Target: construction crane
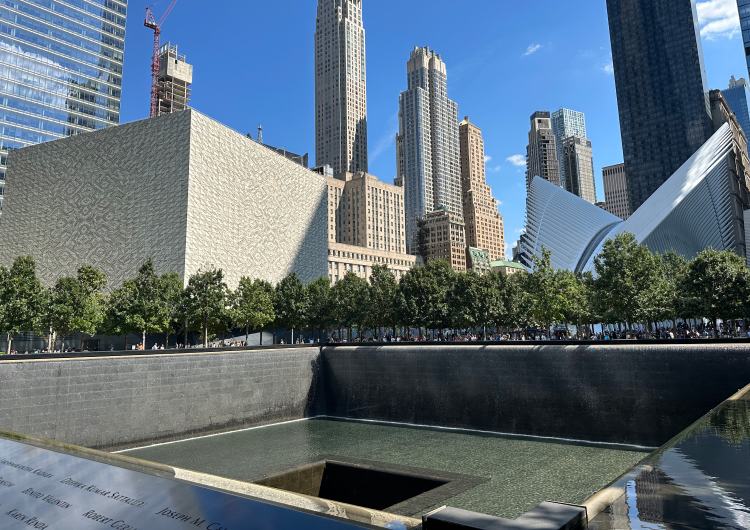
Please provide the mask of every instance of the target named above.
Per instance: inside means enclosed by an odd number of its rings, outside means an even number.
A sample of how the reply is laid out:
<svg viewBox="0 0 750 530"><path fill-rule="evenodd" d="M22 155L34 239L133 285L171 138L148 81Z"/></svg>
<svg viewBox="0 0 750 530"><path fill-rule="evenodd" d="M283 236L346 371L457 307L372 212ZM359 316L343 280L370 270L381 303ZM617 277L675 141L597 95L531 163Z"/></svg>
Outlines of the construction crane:
<svg viewBox="0 0 750 530"><path fill-rule="evenodd" d="M154 34L154 39L152 61L151 67L152 77L150 108L150 117L155 117L158 113L158 86L160 71L160 40L161 28L168 17L176 5L177 0L171 0L169 5L159 20L157 21L153 12L152 7L147 7L144 26L152 30Z"/></svg>

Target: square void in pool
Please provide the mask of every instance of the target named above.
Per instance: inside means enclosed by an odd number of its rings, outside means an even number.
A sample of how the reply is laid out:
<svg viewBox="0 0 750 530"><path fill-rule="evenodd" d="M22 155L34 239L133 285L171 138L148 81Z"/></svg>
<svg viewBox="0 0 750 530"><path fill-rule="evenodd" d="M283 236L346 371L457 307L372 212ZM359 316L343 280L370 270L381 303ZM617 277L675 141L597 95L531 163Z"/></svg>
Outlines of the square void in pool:
<svg viewBox="0 0 750 530"><path fill-rule="evenodd" d="M302 494L373 509L408 515L416 514L442 500L453 497L460 491L464 491L484 480L459 475L409 468L376 462L346 462L331 460L326 460L305 465L256 481L257 484Z"/></svg>
<svg viewBox="0 0 750 530"><path fill-rule="evenodd" d="M444 504L502 517L515 518L547 499L567 503L581 503L643 459L647 452L627 448L532 439L367 423L313 419L126 451L128 455L174 466L248 482L252 482L415 517ZM359 488L356 492L340 486L378 479L380 488ZM379 493L377 489L393 489L392 497Z"/></svg>

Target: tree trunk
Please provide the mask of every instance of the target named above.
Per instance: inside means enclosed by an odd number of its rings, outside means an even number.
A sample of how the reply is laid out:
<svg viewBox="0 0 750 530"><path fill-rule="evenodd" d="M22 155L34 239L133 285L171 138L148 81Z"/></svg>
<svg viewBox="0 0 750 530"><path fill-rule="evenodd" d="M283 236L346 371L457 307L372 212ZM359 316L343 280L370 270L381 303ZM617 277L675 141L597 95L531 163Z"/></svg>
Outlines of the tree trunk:
<svg viewBox="0 0 750 530"><path fill-rule="evenodd" d="M7 354L10 355L12 351L12 337L11 333L7 333Z"/></svg>
<svg viewBox="0 0 750 530"><path fill-rule="evenodd" d="M208 333L207 324L204 323L203 330L203 345L204 349L208 349Z"/></svg>
<svg viewBox="0 0 750 530"><path fill-rule="evenodd" d="M246 338L245 345L246 347L249 346L249 324L246 324Z"/></svg>
<svg viewBox="0 0 750 530"><path fill-rule="evenodd" d="M259 345L262 346L263 344L263 330L261 327L259 341Z"/></svg>
<svg viewBox="0 0 750 530"><path fill-rule="evenodd" d="M146 329L142 330L142 350L146 350Z"/></svg>
<svg viewBox="0 0 750 530"><path fill-rule="evenodd" d="M53 349L53 336L54 332L51 326L50 325L48 336L47 347L48 353L51 353Z"/></svg>
<svg viewBox="0 0 750 530"><path fill-rule="evenodd" d="M294 327L292 327L291 330L291 339L290 344L294 345Z"/></svg>

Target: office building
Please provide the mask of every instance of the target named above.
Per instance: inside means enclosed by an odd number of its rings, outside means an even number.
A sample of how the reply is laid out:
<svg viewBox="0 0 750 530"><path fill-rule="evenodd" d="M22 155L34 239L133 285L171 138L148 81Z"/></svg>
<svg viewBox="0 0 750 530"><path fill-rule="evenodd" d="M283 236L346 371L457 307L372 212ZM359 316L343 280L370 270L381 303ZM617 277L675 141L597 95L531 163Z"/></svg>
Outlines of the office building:
<svg viewBox="0 0 750 530"><path fill-rule="evenodd" d="M96 266L106 273L110 290L132 277L147 259L152 259L158 272L176 272L186 280L197 271L211 267L223 269L226 283L234 289L243 275L276 283L294 271L304 282L327 276L326 179L191 109L175 113L22 149L9 155L8 175L11 182L6 200L7 215L0 217L0 227L4 240L0 248L0 265L9 265L17 256L30 255L36 259L39 277L49 286L62 276L74 276L80 265Z"/></svg>
<svg viewBox="0 0 750 530"><path fill-rule="evenodd" d="M628 193L627 176L625 169L625 165L623 163L605 167L602 170L605 199L604 207L608 211L621 219L626 220L631 216L631 211Z"/></svg>
<svg viewBox="0 0 750 530"><path fill-rule="evenodd" d="M748 152L748 140L737 118L724 97L722 92L718 90L712 90L710 93L710 98L712 117L714 129L717 131L725 125L727 125L732 135L735 146L735 154L737 161L736 173L741 176L744 175L745 190L750 192L750 155Z"/></svg>
<svg viewBox="0 0 750 530"><path fill-rule="evenodd" d="M406 254L405 217L403 189L384 182L371 175L364 173L346 174L346 179L327 178L329 193L328 201L329 207L329 229L332 225L335 230L329 232L330 241L382 251Z"/></svg>
<svg viewBox="0 0 750 530"><path fill-rule="evenodd" d="M566 180L564 187L570 192L593 204L596 203L596 192L594 174L592 147L590 140L575 136L570 136L563 140L562 150L563 156L561 160L561 168L565 169Z"/></svg>
<svg viewBox="0 0 750 530"><path fill-rule="evenodd" d="M493 197L492 192L487 183L486 174L485 149L482 131L466 117L459 125L459 131L461 162L461 177L463 193L463 207L467 246L485 250L489 255L490 261L504 259L505 253L504 225L502 216L498 210L498 201Z"/></svg>
<svg viewBox="0 0 750 530"><path fill-rule="evenodd" d="M607 0L608 14L625 165L627 171L631 208L637 209L687 160L706 142L713 132L711 122L695 2L691 0L671 0L667 2L645 2L641 0Z"/></svg>
<svg viewBox="0 0 750 530"><path fill-rule="evenodd" d="M337 177L347 172L354 173L368 170L367 130L366 65L365 32L363 22L362 0L318 0L315 40L315 100L316 166L330 165Z"/></svg>
<svg viewBox="0 0 750 530"><path fill-rule="evenodd" d="M416 256L406 254L404 198L403 189L383 182L367 173L347 174L340 178L328 177L328 230L329 252L328 256L329 276L333 284L343 278L348 271L368 279L374 265L385 265L399 279L416 264Z"/></svg>
<svg viewBox="0 0 750 530"><path fill-rule="evenodd" d="M750 133L750 113L749 104L750 92L747 81L743 78L737 79L732 75L728 88L722 91L724 97L731 110L735 115L747 138Z"/></svg>
<svg viewBox="0 0 750 530"><path fill-rule="evenodd" d="M538 176L558 186L561 186L559 161L557 153L557 142L552 127L550 112L539 111L532 114L530 120L531 124L527 149L527 159L526 180L528 188L533 177Z"/></svg>
<svg viewBox="0 0 750 530"><path fill-rule="evenodd" d="M385 266L393 275L399 282L407 272L416 266L417 256L374 250L363 247L336 243L329 243L328 250L328 265L329 279L334 284L343 279L350 272L368 281L375 265Z"/></svg>
<svg viewBox="0 0 750 530"><path fill-rule="evenodd" d="M9 152L31 145L119 124L123 60L127 7L126 0L112 0L82 4L79 0L56 0L52 2L11 1L0 4L0 14L3 24L0 40L0 184L0 209L3 204L6 161Z"/></svg>
<svg viewBox="0 0 750 530"><path fill-rule="evenodd" d="M745 220L749 202L745 184L747 171L736 138L729 124L725 124L627 219L623 220L540 178L535 178L529 190L526 233L522 239L521 260L527 265L545 249L550 250L553 267L579 272L593 270L595 257L600 253L606 241L624 233L632 233L638 241L657 253L673 251L690 260L704 249L730 250L747 257Z"/></svg>
<svg viewBox="0 0 750 530"><path fill-rule="evenodd" d="M184 55L180 55L176 45L170 43L163 45L160 51L160 71L157 88L158 103L157 108L157 115L167 114L184 110L189 107L193 74L193 66L188 63Z"/></svg>
<svg viewBox="0 0 750 530"><path fill-rule="evenodd" d="M750 72L750 0L737 0L737 2L740 19L742 33L749 74Z"/></svg>
<svg viewBox="0 0 750 530"><path fill-rule="evenodd" d="M419 220L419 232L418 236L419 254L424 258L425 262L436 260L443 260L449 263L455 271L467 271L467 248L465 238L465 229L462 217L445 210L437 210L426 214Z"/></svg>
<svg viewBox="0 0 750 530"><path fill-rule="evenodd" d="M563 108L551 113L551 119L552 129L555 136L557 155L558 160L560 164L560 184L567 189L566 174L566 166L562 163L563 159L563 143L565 139L572 137L584 139L588 139L584 113L565 108Z"/></svg>
<svg viewBox="0 0 750 530"><path fill-rule="evenodd" d="M418 221L430 213L441 210L450 213L454 227L463 226L463 212L457 103L448 98L447 75L446 65L438 54L428 48L415 48L407 64L408 89L400 95L399 118L399 133L397 144L399 177L403 183L405 197L407 250L411 254L417 254Z"/></svg>

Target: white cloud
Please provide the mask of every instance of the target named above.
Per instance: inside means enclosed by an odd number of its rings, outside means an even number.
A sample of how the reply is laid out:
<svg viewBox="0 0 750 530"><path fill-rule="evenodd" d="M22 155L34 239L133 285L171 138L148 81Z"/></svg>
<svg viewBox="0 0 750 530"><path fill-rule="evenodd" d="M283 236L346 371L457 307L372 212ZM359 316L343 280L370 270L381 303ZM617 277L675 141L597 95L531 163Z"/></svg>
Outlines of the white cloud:
<svg viewBox="0 0 750 530"><path fill-rule="evenodd" d="M488 162L492 161L493 157L488 155L486 156L485 157L485 163L490 163Z"/></svg>
<svg viewBox="0 0 750 530"><path fill-rule="evenodd" d="M513 165L517 167L526 167L526 156L521 154L515 154L510 156L506 160Z"/></svg>
<svg viewBox="0 0 750 530"><path fill-rule="evenodd" d="M527 49L523 55L525 56L529 56L534 54L538 52L543 46L541 44L537 43L531 43L527 48Z"/></svg>
<svg viewBox="0 0 750 530"><path fill-rule="evenodd" d="M740 33L740 22L736 0L705 0L697 3L697 7L699 23L701 30L701 36L706 39L711 40L721 37L728 38L732 38Z"/></svg>
<svg viewBox="0 0 750 530"><path fill-rule="evenodd" d="M614 67L612 61L611 61L603 66L602 67L602 71L609 75L613 75L614 73Z"/></svg>

